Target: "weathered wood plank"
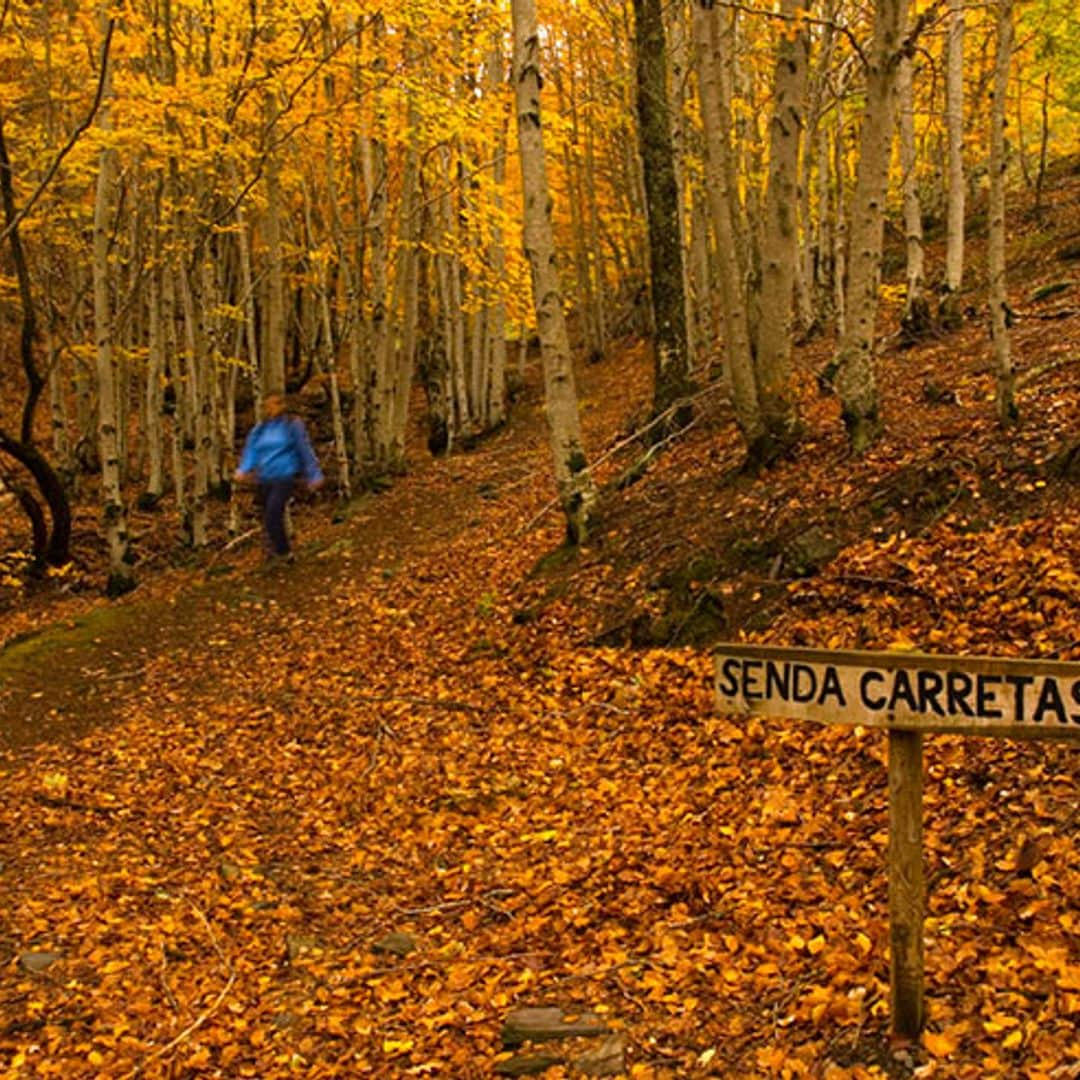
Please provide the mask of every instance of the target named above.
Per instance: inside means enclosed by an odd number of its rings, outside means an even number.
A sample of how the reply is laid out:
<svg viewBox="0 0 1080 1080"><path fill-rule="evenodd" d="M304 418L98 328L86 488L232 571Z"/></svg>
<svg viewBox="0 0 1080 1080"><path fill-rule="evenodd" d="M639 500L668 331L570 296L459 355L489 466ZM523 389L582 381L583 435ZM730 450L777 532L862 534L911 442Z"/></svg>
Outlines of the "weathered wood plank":
<svg viewBox="0 0 1080 1080"><path fill-rule="evenodd" d="M1036 739L1080 740L1080 663L934 655L909 652L834 651L726 644L715 650L717 703L721 713L802 719L824 724L857 725L897 730Z"/></svg>
<svg viewBox="0 0 1080 1080"><path fill-rule="evenodd" d="M891 1017L893 1034L917 1042L924 1024L924 939L923 932L925 897L922 833L923 769L922 734L918 732L894 731L889 733L888 775L889 807L888 893L891 951Z"/></svg>
<svg viewBox="0 0 1080 1080"><path fill-rule="evenodd" d="M502 1032L503 1047L512 1048L528 1041L536 1042L584 1036L598 1036L610 1034L610 1028L602 1018L589 1011L570 1013L557 1007L525 1007L517 1009L507 1017Z"/></svg>

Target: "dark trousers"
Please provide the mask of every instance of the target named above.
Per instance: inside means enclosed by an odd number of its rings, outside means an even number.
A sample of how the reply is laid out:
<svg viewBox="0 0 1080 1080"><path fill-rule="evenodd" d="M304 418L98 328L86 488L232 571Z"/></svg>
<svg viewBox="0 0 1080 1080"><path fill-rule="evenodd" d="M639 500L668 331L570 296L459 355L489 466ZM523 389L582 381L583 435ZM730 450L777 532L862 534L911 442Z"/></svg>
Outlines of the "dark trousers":
<svg viewBox="0 0 1080 1080"><path fill-rule="evenodd" d="M264 481L260 483L260 494L262 506L262 516L268 550L273 556L286 556L291 552L285 525L285 509L294 487L294 479L285 479Z"/></svg>

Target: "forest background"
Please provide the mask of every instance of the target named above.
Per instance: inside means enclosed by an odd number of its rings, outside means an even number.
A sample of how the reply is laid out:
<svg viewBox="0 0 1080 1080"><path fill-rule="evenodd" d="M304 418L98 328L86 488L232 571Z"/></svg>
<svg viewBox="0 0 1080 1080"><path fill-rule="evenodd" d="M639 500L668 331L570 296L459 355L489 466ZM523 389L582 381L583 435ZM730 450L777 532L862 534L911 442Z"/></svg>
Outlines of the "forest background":
<svg viewBox="0 0 1080 1080"><path fill-rule="evenodd" d="M356 1068L361 1057L385 1074L454 1068L482 1075L500 1011L532 995L626 1008L630 1055L619 1064L639 1073L1059 1075L1076 1058L1075 765L1056 750L1002 756L949 746L931 766L972 798L951 833L967 835L977 817L990 822L940 892L947 934L968 934L990 907L993 947L973 938L921 1052L885 1050L879 916L846 908L816 924L803 908L871 889L840 858L873 865L874 829L824 841L817 784L874 808L862 748L830 772L824 740L811 754L822 775L792 786L797 741L711 721L690 731L709 706L702 656L662 652L636 670L618 647L706 642L720 634L829 645L1074 656L1078 639L1071 505L1079 84L1074 11L1063 1L865 5L402 3L392 13L372 4L5 3L0 24L0 194L4 197L0 530L7 640L58 615L83 616L93 594L192 595L163 623L160 607L77 638L98 657L39 690L43 653L8 654L11 746L59 736L53 760L29 756L17 768L10 813L20 793L45 809L2 866L18 914L7 943L10 1066L27 1075ZM461 686L414 684L381 652L360 658L382 716L337 683L294 696L317 672L312 656L255 712L315 724L314 710L345 700L349 746L324 746L416 790L426 738L443 739L459 777L438 779L427 825L448 851L499 807L520 807L499 880L422 887L428 860L418 847L370 896L346 867L327 874L367 929L407 924L431 949L396 974L354 952L334 905L305 907L304 839L258 854L266 821L242 841L207 828L204 809L173 839L192 856L152 897L152 948L164 942L144 991L165 1008L126 1013L115 992L149 942L127 927L112 955L117 912L100 872L82 866L101 816L117 893L161 871L125 861L137 794L100 774L107 735L65 750L65 739L123 715L145 765L176 748L178 730L199 761L213 740L260 738L238 663L219 653L267 605L289 607L279 633L339 650L320 589L349 611L359 605L404 654L464 665ZM238 439L265 394L285 389L317 430L340 525L370 547L376 593L329 582L314 569L239 599L213 598L256 546L245 500L231 488ZM534 822L566 755L580 778L597 775L597 752L576 724L621 745L599 785L643 852L589 860L577 784L556 785L565 817L557 829ZM426 623L396 582L408 554L377 501L448 545L432 589L443 593L444 622ZM155 636L162 657L193 631L206 647L192 666L233 711L157 673L145 646L130 670L121 643ZM509 748L532 709L552 723L552 742L527 776L491 773L483 745ZM403 844L418 828L382 803L343 786L334 827L372 855L352 816L357 805ZM221 934L240 947L254 924L277 919L290 969L273 995L261 996L270 956L224 952ZM623 774L654 770L680 840L647 827ZM568 890L527 900L534 881L567 882L543 853L565 840L581 862L584 906ZM780 829L786 839L773 870L784 884L755 912L755 844ZM469 562L453 530L479 523L492 581L450 584ZM709 871L709 822L738 850L742 876ZM428 714L475 716L473 735L505 709L509 724L476 743ZM337 991L357 984L388 1013L365 1027ZM81 931L55 912L88 890L102 924ZM720 978L735 1007L689 1037ZM450 487L464 476L505 514L490 517ZM83 965L67 985L42 980L37 961ZM1012 835L998 802L1020 801L1031 828ZM434 927L448 912L467 939L444 948ZM826 847L825 870L810 886L802 853ZM1002 772L1016 768L1046 792L1011 791ZM34 896L28 867L44 860L56 877ZM319 541L347 570L353 540ZM570 544L525 576L541 545ZM190 956L169 937L207 932ZM449 455L449 472L430 472L427 454ZM170 736L148 703L167 701ZM547 464L535 441L543 403ZM583 948L572 928L602 927Z"/></svg>

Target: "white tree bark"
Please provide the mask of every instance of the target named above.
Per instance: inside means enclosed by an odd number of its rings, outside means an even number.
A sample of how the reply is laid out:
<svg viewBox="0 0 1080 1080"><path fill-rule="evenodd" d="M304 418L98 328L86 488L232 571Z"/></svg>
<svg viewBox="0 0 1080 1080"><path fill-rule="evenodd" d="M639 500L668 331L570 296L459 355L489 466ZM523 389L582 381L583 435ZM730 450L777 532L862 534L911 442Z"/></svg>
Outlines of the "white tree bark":
<svg viewBox="0 0 1080 1080"><path fill-rule="evenodd" d="M882 424L873 360L886 195L895 115L896 81L900 58L900 46L906 20L907 0L875 0L873 37L866 71L866 100L860 132L860 148L851 218L849 274L845 298L848 320L836 354L836 385L851 446L856 453L864 452L879 436Z"/></svg>
<svg viewBox="0 0 1080 1080"><path fill-rule="evenodd" d="M693 12L693 31L703 126L705 131L706 182L718 256L718 279L725 348L725 368L737 422L751 454L757 455L765 433L751 355L745 288L737 255L738 243L732 209L733 194L729 187L729 153L730 110L721 85L721 45L720 10L695 0Z"/></svg>
<svg viewBox="0 0 1080 1080"><path fill-rule="evenodd" d="M104 530L109 552L108 594L120 595L136 585L131 562L126 509L121 488L114 351L114 322L110 299L109 250L111 226L111 195L117 172L117 151L110 144L112 129L112 84L111 57L106 57L102 101L96 120L104 142L98 156L98 172L93 221L93 265L92 269L98 400L98 443L101 463ZM107 17L102 9L100 18L103 28Z"/></svg>
<svg viewBox="0 0 1080 1080"><path fill-rule="evenodd" d="M930 315L925 293L925 281L922 216L918 185L914 114L914 66L911 58L905 55L900 62L898 89L899 99L900 160L902 175L903 209L906 255L906 298L901 323L909 341L913 341L923 336L930 328Z"/></svg>
<svg viewBox="0 0 1080 1080"><path fill-rule="evenodd" d="M531 270L533 293L544 371L546 412L549 426L555 477L570 543L583 543L588 535L595 502L595 489L582 441L577 396L554 246L544 150L540 95L540 50L535 0L512 0L514 51L514 78L517 110L519 154L524 202L523 238L525 255Z"/></svg>
<svg viewBox="0 0 1080 1080"><path fill-rule="evenodd" d="M791 357L794 271L798 258L798 167L809 57L809 39L806 27L793 22L793 32L782 31L777 44L772 115L770 122L769 172L765 202L765 219L762 248L761 319L758 337L757 376L760 407L770 442L769 455L784 451L796 442L799 426L793 398ZM800 0L781 0L780 13L794 21Z"/></svg>
<svg viewBox="0 0 1080 1080"><path fill-rule="evenodd" d="M964 257L965 182L963 152L963 107L964 103L963 80L965 23L964 0L949 0L949 22L946 70L946 126L948 171L947 192L947 226L945 287L948 294L957 293L962 285Z"/></svg>
<svg viewBox="0 0 1080 1080"><path fill-rule="evenodd" d="M495 218L491 229L490 248L490 259L495 295L487 310L487 339L485 354L488 371L486 400L484 404L485 426L490 429L500 426L506 420L506 306L504 295L507 262L504 233L501 222L506 175L507 139L507 115L504 116L495 147L494 186L494 202ZM489 56L488 81L489 92L494 95L502 94L506 80L505 60L500 45L495 43ZM591 311L586 311L586 319L591 322Z"/></svg>

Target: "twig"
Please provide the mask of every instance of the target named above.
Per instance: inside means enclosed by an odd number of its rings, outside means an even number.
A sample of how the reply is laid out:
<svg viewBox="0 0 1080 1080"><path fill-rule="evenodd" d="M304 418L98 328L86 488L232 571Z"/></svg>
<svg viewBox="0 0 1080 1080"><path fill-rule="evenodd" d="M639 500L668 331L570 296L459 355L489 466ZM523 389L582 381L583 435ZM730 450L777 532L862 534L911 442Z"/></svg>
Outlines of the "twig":
<svg viewBox="0 0 1080 1080"><path fill-rule="evenodd" d="M204 912L189 898L188 903L202 922L205 928L223 969L228 975L227 981L209 1008L168 1043L162 1046L126 1075L125 1080L132 1080L152 1062L164 1056L185 1041L208 1020L218 1010L230 991L236 980L236 970L229 962L222 949Z"/></svg>
<svg viewBox="0 0 1080 1080"><path fill-rule="evenodd" d="M145 668L139 667L120 672L113 673L97 672L91 671L85 673L97 682L108 682L121 681L137 677L144 673Z"/></svg>
<svg viewBox="0 0 1080 1080"><path fill-rule="evenodd" d="M1032 368L1017 377L1017 390L1045 374L1063 367L1080 362L1080 354L1073 356L1064 357Z"/></svg>
<svg viewBox="0 0 1080 1080"><path fill-rule="evenodd" d="M398 909L398 914L406 916L414 916L454 910L466 907L473 903L473 899L470 898L457 901L450 901L434 905L409 909Z"/></svg>
<svg viewBox="0 0 1080 1080"><path fill-rule="evenodd" d="M256 527L239 535L228 542L220 549L223 552L227 551L254 536L259 531Z"/></svg>
<svg viewBox="0 0 1080 1080"><path fill-rule="evenodd" d="M648 423L617 442L589 463L590 470L602 465L624 448L638 442L655 427L668 419L683 407L724 386L723 380L716 380L693 394L679 399L663 412L659 414ZM639 462L635 462L632 468L645 464L655 453L693 428L696 423L696 419L671 434L653 446ZM560 498L556 497L545 504L537 514L517 530L513 535L520 536L530 531L534 525L560 504Z"/></svg>
<svg viewBox="0 0 1080 1080"><path fill-rule="evenodd" d="M222 546L213 556L209 561L207 565L207 570L212 569L220 556L254 536L259 532L259 528L254 528L235 537Z"/></svg>
<svg viewBox="0 0 1080 1080"><path fill-rule="evenodd" d="M161 944L161 955L160 980L164 991L174 1012L179 1012L179 1005L167 981L167 967L168 961L164 941Z"/></svg>

